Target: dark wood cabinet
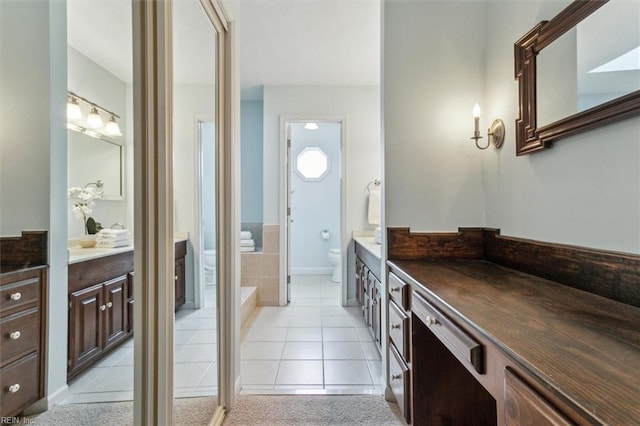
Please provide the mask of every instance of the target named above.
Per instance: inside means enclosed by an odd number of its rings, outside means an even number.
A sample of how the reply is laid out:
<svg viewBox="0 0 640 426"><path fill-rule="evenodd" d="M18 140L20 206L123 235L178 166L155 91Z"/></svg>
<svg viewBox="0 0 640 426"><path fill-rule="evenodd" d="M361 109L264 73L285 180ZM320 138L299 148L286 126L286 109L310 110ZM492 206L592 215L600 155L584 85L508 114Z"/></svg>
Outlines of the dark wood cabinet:
<svg viewBox="0 0 640 426"><path fill-rule="evenodd" d="M387 281L389 288L389 390L394 394L407 421L417 425L443 424L510 425L637 424L640 420L639 394L640 376L628 373L640 364L640 339L637 289L640 256L500 236L498 231L479 228L462 229L457 233L410 233L403 229L388 229ZM616 288L616 299L601 297L609 292ZM402 332L408 318L409 333ZM410 359L402 354L409 347ZM591 286L594 292L584 291Z"/></svg>
<svg viewBox="0 0 640 426"><path fill-rule="evenodd" d="M47 265L47 231L24 231L20 237L4 237L0 238L0 320L0 417L10 419L25 410L31 405L46 396L46 351Z"/></svg>
<svg viewBox="0 0 640 426"><path fill-rule="evenodd" d="M185 266L186 246L186 242L176 243L175 258L175 274L174 278L175 284L175 308L176 310L185 303L186 299L185 294L185 287L186 275Z"/></svg>
<svg viewBox="0 0 640 426"><path fill-rule="evenodd" d="M102 284L98 284L75 292L70 295L69 336L69 357L68 370L71 374L79 370L102 354L104 347L103 331L104 327L104 315L101 309L104 304L104 293Z"/></svg>
<svg viewBox="0 0 640 426"><path fill-rule="evenodd" d="M381 269L380 260L355 240L356 295L359 302L362 306L363 316L375 343L379 350L382 351L382 300L383 292L381 282L379 278Z"/></svg>
<svg viewBox="0 0 640 426"><path fill-rule="evenodd" d="M127 290L128 286L132 286L134 284L128 280L128 276L122 276L104 283L105 303L106 309L104 310L105 316L105 320L104 324L105 330L105 349L109 348L128 336L127 322L128 322Z"/></svg>
<svg viewBox="0 0 640 426"><path fill-rule="evenodd" d="M135 275L133 268L133 252L131 251L70 264L69 269L69 303L68 366L67 379L71 380L122 343L133 334L135 300L133 291ZM175 273L174 277L175 291L175 310L185 303L185 273L186 241L176 242Z"/></svg>

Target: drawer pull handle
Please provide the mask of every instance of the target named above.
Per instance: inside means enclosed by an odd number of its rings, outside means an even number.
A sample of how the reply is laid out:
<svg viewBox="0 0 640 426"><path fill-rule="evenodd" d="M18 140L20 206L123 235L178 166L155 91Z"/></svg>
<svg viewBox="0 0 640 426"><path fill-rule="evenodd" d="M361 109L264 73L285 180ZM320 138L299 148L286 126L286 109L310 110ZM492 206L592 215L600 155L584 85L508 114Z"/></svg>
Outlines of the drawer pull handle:
<svg viewBox="0 0 640 426"><path fill-rule="evenodd" d="M19 391L20 389L20 384L16 384L18 383L11 385L8 389L10 393L15 393Z"/></svg>
<svg viewBox="0 0 640 426"><path fill-rule="evenodd" d="M13 331L15 332L11 332L9 336L11 338L9 339L15 340L19 339L21 336L21 332L19 331Z"/></svg>
<svg viewBox="0 0 640 426"><path fill-rule="evenodd" d="M400 291L400 287L391 287L390 290L390 292L395 293L393 292L398 292Z"/></svg>
<svg viewBox="0 0 640 426"><path fill-rule="evenodd" d="M20 300L22 296L20 292L16 292L11 294L10 297L11 300L16 301Z"/></svg>
<svg viewBox="0 0 640 426"><path fill-rule="evenodd" d="M391 324L391 329L400 329L401 327L401 325L399 324Z"/></svg>
<svg viewBox="0 0 640 426"><path fill-rule="evenodd" d="M391 380L400 380L402 377L402 375L400 374L392 374L391 376Z"/></svg>
<svg viewBox="0 0 640 426"><path fill-rule="evenodd" d="M433 325L439 324L436 318L429 316L427 316L425 320L425 324L429 327L430 327Z"/></svg>
<svg viewBox="0 0 640 426"><path fill-rule="evenodd" d="M107 304L107 308L112 308L113 304L112 302L108 302Z"/></svg>
<svg viewBox="0 0 640 426"><path fill-rule="evenodd" d="M106 305L101 305L100 308L101 311L105 311L106 309Z"/></svg>

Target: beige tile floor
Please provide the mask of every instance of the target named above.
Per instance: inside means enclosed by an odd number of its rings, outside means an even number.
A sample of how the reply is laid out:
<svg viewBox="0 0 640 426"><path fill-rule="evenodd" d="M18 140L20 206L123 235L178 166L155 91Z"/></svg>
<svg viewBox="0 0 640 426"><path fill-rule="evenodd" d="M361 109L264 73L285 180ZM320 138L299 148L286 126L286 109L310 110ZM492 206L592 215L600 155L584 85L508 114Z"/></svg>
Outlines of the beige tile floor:
<svg viewBox="0 0 640 426"><path fill-rule="evenodd" d="M174 396L179 397L208 396L217 394L217 363L215 286L207 286L205 290L205 307L197 310L189 309L180 309L176 314L174 330ZM67 390L54 401L58 404L122 401L133 399L133 337L117 349L83 373L70 383Z"/></svg>
<svg viewBox="0 0 640 426"><path fill-rule="evenodd" d="M291 303L284 307L258 307L242 329L241 360L242 393L248 394L263 393L381 393L381 360L380 355L365 324L360 307L342 307L340 301L341 284L330 282L330 276L292 276Z"/></svg>
<svg viewBox="0 0 640 426"><path fill-rule="evenodd" d="M380 355L365 324L359 307L341 307L340 302L341 285L330 281L330 276L293 276L292 281L292 301L286 307L258 307L242 329L241 361L242 393L381 393L381 362ZM217 355L215 313L215 287L207 287L205 307L199 310L181 309L176 314L174 341L175 346L174 391L176 397L206 396L217 394ZM133 396L133 339L131 339L74 380L63 394L55 399L58 404L132 400Z"/></svg>

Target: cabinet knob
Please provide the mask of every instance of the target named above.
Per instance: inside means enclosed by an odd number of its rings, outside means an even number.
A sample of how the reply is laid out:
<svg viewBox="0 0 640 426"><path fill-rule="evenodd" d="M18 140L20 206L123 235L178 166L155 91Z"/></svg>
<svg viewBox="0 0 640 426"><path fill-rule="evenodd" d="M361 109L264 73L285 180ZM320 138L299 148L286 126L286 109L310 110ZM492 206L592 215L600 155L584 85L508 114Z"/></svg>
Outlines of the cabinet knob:
<svg viewBox="0 0 640 426"><path fill-rule="evenodd" d="M17 383L10 386L9 385L8 391L11 393L15 393L19 391L20 389L20 384L17 384Z"/></svg>
<svg viewBox="0 0 640 426"><path fill-rule="evenodd" d="M400 380L402 377L402 375L400 374L392 374L391 376L391 380Z"/></svg>
<svg viewBox="0 0 640 426"><path fill-rule="evenodd" d="M15 332L11 332L9 336L11 338L9 339L15 340L19 339L21 336L21 332L19 331L13 331Z"/></svg>
<svg viewBox="0 0 640 426"><path fill-rule="evenodd" d="M105 311L106 309L106 305L101 305L100 308L101 311Z"/></svg>
<svg viewBox="0 0 640 426"><path fill-rule="evenodd" d="M16 292L11 294L10 297L11 300L16 301L20 300L22 296L20 292Z"/></svg>
<svg viewBox="0 0 640 426"><path fill-rule="evenodd" d="M178 280L178 276L176 275L174 278L175 282L176 281Z"/></svg>
<svg viewBox="0 0 640 426"><path fill-rule="evenodd" d="M431 325L436 325L438 322L436 318L429 316L427 316L425 320L425 324L429 327L433 326Z"/></svg>
<svg viewBox="0 0 640 426"><path fill-rule="evenodd" d="M400 287L391 287L390 290L390 292L395 293L393 292L398 292L400 291Z"/></svg>
<svg viewBox="0 0 640 426"><path fill-rule="evenodd" d="M366 309L367 309L365 305L364 304L361 308L362 311L366 311Z"/></svg>
<svg viewBox="0 0 640 426"><path fill-rule="evenodd" d="M112 308L113 304L112 302L108 302L106 306L108 307L106 308Z"/></svg>
<svg viewBox="0 0 640 426"><path fill-rule="evenodd" d="M401 325L399 324L391 324L391 329L400 329L401 327Z"/></svg>

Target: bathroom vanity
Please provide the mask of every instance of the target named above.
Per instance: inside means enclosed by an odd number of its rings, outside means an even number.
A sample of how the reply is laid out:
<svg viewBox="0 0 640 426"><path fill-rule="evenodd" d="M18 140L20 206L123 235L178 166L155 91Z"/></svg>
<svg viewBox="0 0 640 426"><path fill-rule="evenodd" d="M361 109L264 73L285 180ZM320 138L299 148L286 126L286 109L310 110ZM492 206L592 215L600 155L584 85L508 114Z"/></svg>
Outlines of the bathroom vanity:
<svg viewBox="0 0 640 426"><path fill-rule="evenodd" d="M416 425L437 424L512 425L637 424L640 420L640 286L640 256L500 236L497 230L466 228L457 233L413 234L406 228L388 229L389 347L389 384L407 421Z"/></svg>
<svg viewBox="0 0 640 426"><path fill-rule="evenodd" d="M0 267L0 390L0 416L4 418L15 416L37 401L45 396L46 382L45 378L46 342L47 270L47 231L24 231L20 237L0 237L0 251L2 255Z"/></svg>
<svg viewBox="0 0 640 426"><path fill-rule="evenodd" d="M381 255L381 246L373 242L373 237L358 236L354 236L355 255L355 267L356 297L362 308L365 322L368 326L378 350L382 351L382 342L383 338L382 331L382 299L383 293L381 281L382 274Z"/></svg>
<svg viewBox="0 0 640 426"><path fill-rule="evenodd" d="M93 251L88 249L82 254L70 258L68 273L69 318L68 325L68 364L67 379L71 380L122 343L133 334L133 312L134 300L133 285L134 269L133 248ZM185 303L185 270L186 240L175 242L175 310Z"/></svg>

